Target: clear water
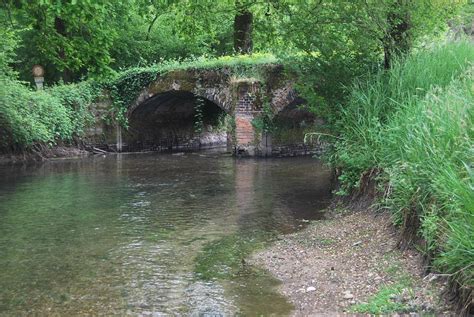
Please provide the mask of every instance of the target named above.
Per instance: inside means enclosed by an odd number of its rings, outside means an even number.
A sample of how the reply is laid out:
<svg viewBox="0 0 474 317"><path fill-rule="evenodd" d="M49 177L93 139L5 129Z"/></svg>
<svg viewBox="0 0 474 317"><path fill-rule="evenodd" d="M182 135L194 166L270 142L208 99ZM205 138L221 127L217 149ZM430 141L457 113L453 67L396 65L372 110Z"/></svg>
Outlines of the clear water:
<svg viewBox="0 0 474 317"><path fill-rule="evenodd" d="M277 237L276 233L288 233L302 227L306 220L320 217L330 195L330 173L312 158L253 160L236 160L220 152L200 152L181 155L161 154L133 154L47 162L38 166L0 166L0 314L9 316L30 314L43 315L169 315L287 315L293 307L275 291L278 283L261 269L247 265L244 258L254 249Z"/></svg>

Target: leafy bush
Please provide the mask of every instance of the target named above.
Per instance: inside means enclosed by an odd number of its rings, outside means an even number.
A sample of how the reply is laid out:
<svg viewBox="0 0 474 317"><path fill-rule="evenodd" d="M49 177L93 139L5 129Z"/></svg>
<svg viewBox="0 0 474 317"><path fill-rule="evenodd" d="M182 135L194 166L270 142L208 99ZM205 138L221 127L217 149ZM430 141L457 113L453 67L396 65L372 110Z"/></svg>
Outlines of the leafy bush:
<svg viewBox="0 0 474 317"><path fill-rule="evenodd" d="M93 117L89 107L95 95L95 91L88 82L75 85L61 85L41 91L33 91L19 81L6 77L1 77L0 82L0 150L8 152L28 149L36 143L45 143L51 145L59 141L68 142L72 140L73 136L79 136L83 135L85 127L92 122Z"/></svg>
<svg viewBox="0 0 474 317"><path fill-rule="evenodd" d="M58 99L44 91L32 91L17 81L5 78L1 80L0 97L0 129L2 130L0 135L0 147L4 149L17 150L26 148L32 145L36 142L53 143L59 139L70 140L73 131L73 127L69 117L69 111L62 105Z"/></svg>
<svg viewBox="0 0 474 317"><path fill-rule="evenodd" d="M101 88L97 83L86 81L77 84L59 85L53 87L47 90L49 94L58 99L61 104L67 109L69 118L71 122L74 136L81 136L85 132L85 128L93 123L94 117L91 111L90 107L93 102L101 93Z"/></svg>
<svg viewBox="0 0 474 317"><path fill-rule="evenodd" d="M86 126L91 123L93 117L89 107L98 92L98 87L89 82L83 82L79 84L65 85L60 85L40 91L33 91L24 83L17 80L18 75L10 66L15 63L14 49L18 46L18 39L15 32L6 28L0 31L0 44L2 48L0 55L0 151L8 152L28 149L36 143L54 144L58 141L70 141L73 137L82 135Z"/></svg>

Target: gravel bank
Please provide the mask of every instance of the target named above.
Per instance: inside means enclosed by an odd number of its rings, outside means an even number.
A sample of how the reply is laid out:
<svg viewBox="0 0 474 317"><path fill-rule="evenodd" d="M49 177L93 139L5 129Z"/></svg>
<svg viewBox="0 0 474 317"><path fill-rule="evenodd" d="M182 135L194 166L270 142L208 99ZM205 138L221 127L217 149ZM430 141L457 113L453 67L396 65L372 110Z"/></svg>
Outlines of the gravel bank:
<svg viewBox="0 0 474 317"><path fill-rule="evenodd" d="M439 315L454 315L441 295L446 287L445 282L439 277L432 274L425 276L421 256L413 250L399 251L396 247L398 235L393 227L387 214L377 214L371 211L353 213L346 210L332 211L331 219L312 222L303 230L294 234L283 236L269 248L254 255L251 260L255 264L267 268L274 276L282 281L280 288L281 293L289 298L295 307L293 316L324 315L344 314L353 310L356 305L370 302L372 297L382 288L397 285L401 280L408 281L411 286L404 288L400 294L391 296L391 301L398 302L404 307L405 313L411 311L420 313L429 312Z"/></svg>

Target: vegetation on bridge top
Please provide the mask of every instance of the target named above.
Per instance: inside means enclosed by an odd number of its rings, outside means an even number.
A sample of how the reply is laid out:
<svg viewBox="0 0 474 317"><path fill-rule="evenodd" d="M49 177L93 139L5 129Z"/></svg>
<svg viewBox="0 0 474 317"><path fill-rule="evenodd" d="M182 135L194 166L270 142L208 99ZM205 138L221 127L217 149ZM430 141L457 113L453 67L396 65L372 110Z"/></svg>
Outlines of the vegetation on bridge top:
<svg viewBox="0 0 474 317"><path fill-rule="evenodd" d="M279 63L279 59L275 55L267 53L257 53L250 55L238 55L214 57L212 56L203 56L187 58L182 60L164 60L158 63L147 66L136 67L132 67L120 70L113 76L103 82L106 85L126 85L133 84L133 80L138 81L139 88L145 87L158 76L170 72L184 70L210 70L227 69L231 71L233 76L246 78L257 76L262 66Z"/></svg>
<svg viewBox="0 0 474 317"><path fill-rule="evenodd" d="M182 60L164 60L159 63L156 63L149 66L135 67L128 68L121 70L117 73L118 78L125 76L131 73L151 72L157 74L162 74L167 72L179 70L204 69L219 69L226 68L236 70L251 68L264 65L280 63L280 61L274 54L266 53L255 53L250 55L246 54L242 55L230 55L217 57L204 55L203 56L187 58Z"/></svg>

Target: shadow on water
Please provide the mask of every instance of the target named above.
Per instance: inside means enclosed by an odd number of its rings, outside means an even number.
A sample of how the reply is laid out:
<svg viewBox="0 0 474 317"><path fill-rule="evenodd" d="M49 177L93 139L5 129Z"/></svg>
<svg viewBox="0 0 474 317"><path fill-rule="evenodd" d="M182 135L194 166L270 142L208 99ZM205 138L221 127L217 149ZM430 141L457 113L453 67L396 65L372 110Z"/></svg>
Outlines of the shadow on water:
<svg viewBox="0 0 474 317"><path fill-rule="evenodd" d="M62 161L51 161L38 166L0 167L0 313L4 315L33 314L79 315L84 314L198 314L203 313L252 315L265 314L289 315L292 306L274 289L278 283L265 272L246 263L245 257L274 239L278 234L292 232L304 226L304 219L318 219L330 198L330 173L312 158L253 160L236 160L216 151L178 155L158 154L132 154Z"/></svg>

